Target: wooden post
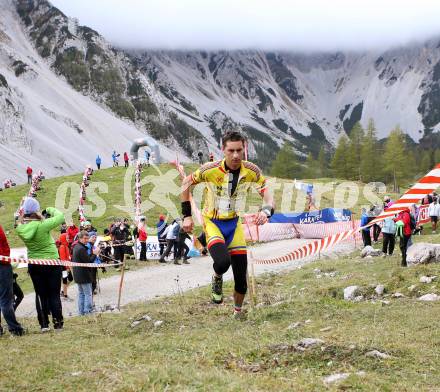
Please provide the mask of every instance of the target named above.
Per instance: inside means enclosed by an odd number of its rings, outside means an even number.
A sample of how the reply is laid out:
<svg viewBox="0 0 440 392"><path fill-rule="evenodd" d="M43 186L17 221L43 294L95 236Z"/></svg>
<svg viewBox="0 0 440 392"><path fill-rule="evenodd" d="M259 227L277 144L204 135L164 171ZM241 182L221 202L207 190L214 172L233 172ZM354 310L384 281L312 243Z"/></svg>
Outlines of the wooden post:
<svg viewBox="0 0 440 392"><path fill-rule="evenodd" d="M121 274L119 288L118 298L118 302L117 306L118 310L120 310L120 306L122 291L124 277L125 267L126 260L127 254L124 254L123 262L121 268Z"/></svg>

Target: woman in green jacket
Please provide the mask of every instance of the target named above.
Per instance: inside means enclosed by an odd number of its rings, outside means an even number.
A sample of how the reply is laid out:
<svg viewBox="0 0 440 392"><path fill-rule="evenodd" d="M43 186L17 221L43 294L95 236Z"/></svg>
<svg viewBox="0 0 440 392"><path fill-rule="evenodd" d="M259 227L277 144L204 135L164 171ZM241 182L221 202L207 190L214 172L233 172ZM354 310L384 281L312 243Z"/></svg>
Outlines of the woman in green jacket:
<svg viewBox="0 0 440 392"><path fill-rule="evenodd" d="M40 207L38 201L31 197L27 197L23 204L23 211L24 215L21 219L21 223L17 228L17 234L22 239L26 246L29 259L59 259L58 251L56 247L55 242L51 235L51 230L58 228L64 221L64 215L57 209L50 207L43 211L43 216L40 212ZM36 294L36 308L39 322L42 332L49 331L49 313L52 314L54 329L63 329L63 323L62 306L60 296L62 273L62 266L48 266L29 264L28 269Z"/></svg>

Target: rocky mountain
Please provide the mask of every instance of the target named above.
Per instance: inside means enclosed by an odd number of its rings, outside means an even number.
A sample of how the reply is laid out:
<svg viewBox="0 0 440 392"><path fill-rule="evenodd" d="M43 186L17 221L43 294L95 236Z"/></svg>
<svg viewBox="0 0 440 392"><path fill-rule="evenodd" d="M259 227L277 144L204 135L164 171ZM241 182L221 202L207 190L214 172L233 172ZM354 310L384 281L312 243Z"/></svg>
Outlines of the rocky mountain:
<svg viewBox="0 0 440 392"><path fill-rule="evenodd" d="M186 52L182 51L133 51L114 47L94 30L65 15L45 0L0 0L0 176L23 177L23 168L30 163L52 175L79 170L87 162L92 162L97 153L108 157L113 149L126 152L134 138L147 134L159 141L165 157L174 157L176 152L191 159L199 150L219 152L219 140L223 131L230 129L240 129L250 137L249 153L263 168L268 166L284 140L291 141L300 155L318 151L322 145L331 150L341 134L349 133L357 120L366 125L370 117L375 120L379 137L384 138L397 123L416 142L431 144L437 143L440 120L440 39L379 52L300 53L249 51Z"/></svg>

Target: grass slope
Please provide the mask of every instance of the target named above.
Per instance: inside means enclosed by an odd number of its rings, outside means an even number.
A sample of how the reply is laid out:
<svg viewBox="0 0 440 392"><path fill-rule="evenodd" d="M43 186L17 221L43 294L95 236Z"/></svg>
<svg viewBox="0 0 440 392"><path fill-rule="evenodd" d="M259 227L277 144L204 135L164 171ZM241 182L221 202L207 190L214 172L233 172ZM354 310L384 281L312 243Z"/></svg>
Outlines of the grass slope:
<svg viewBox="0 0 440 392"><path fill-rule="evenodd" d="M180 199L177 193L181 184L177 172L168 172L175 169L169 164L158 165L158 170L152 167L144 169L142 173L142 180L147 176L149 180L142 188L142 201L150 200L147 210L143 211L151 228L150 234L155 234L155 225L159 214L164 213L168 206L173 218L180 214ZM134 211L132 207L125 211L118 208L127 204L124 195L124 181L126 174L126 169L122 167L97 170L91 178L88 194L89 198L91 188L98 182L107 184L108 192L94 191L98 196L104 200L106 208L101 216L91 218L93 225L102 233L103 229L110 225L115 217L133 217ZM0 221L6 232L11 246L18 247L23 245L13 229L13 215L17 208L22 197L27 194L29 188L26 184L0 192L0 201L4 204L0 209ZM292 188L292 181L288 180L271 178L278 211L302 211L305 206L305 195ZM74 175L44 180L41 184L43 189L37 193L42 208L55 205L57 192L64 183L70 183L81 184L83 173ZM345 181L327 178L323 179L308 180L315 184L315 189L333 184L333 189L323 193L320 203L321 208L330 207L347 207L342 190L336 191L336 187ZM365 195L365 184L355 183L359 188L359 197L354 203L353 211L359 215L360 206L370 204ZM261 199L254 189L249 195L246 205L246 211L256 212L261 205ZM78 194L68 194L66 199L65 208L70 204L77 206ZM134 186L134 176L128 177L132 182L127 182L131 200ZM188 174L198 166L188 165L184 168ZM94 212L98 208L94 201L87 201ZM77 221L77 216L75 212L73 220ZM54 231L54 236L59 236ZM156 185L150 181L155 181ZM156 191L161 188L161 192Z"/></svg>
<svg viewBox="0 0 440 392"><path fill-rule="evenodd" d="M203 288L168 298L159 298L152 302L134 304L125 308L122 314L105 314L67 320L64 332L40 335L35 320L24 320L30 334L21 338L3 337L0 358L4 364L0 378L0 390L71 391L110 390L119 391L161 390L184 391L202 390L223 391L309 391L332 390L383 391L436 391L440 383L438 344L440 337L439 303L418 302L416 297L429 292L440 293L440 283L424 284L418 282L421 275L440 275L440 265L429 265L400 269L398 255L390 258L360 259L356 254L335 260L321 260L289 273L267 275L257 278L259 307L249 309L247 321L236 321L231 317L232 305L231 298L227 297L226 306L215 306L208 303L209 289ZM366 299L357 303L343 301L343 289L351 285L359 285ZM320 347L299 351L293 347L301 338L321 338L325 343ZM323 377L340 372L351 373L349 378L328 388L323 385ZM385 302L373 296L375 286L380 283L385 285ZM388 359L369 358L365 354L372 350L378 350L392 356ZM142 321L134 327L129 324L145 315L152 317L152 321ZM229 282L224 289L228 297L233 290ZM405 298L392 298L391 293L402 292ZM437 237L424 236L424 240L436 241ZM301 322L297 328L288 328L294 322ZM164 321L161 326L153 326L156 320Z"/></svg>

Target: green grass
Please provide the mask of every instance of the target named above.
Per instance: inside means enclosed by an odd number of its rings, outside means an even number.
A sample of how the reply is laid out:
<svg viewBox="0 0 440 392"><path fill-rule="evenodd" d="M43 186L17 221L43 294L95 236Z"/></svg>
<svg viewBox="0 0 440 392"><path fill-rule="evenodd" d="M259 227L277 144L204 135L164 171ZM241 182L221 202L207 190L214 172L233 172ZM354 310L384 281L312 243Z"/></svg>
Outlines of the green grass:
<svg viewBox="0 0 440 392"><path fill-rule="evenodd" d="M419 283L420 275L440 275L440 265L427 265L403 269L399 267L399 255L389 258L361 259L355 254L335 260L321 260L289 273L267 274L257 278L257 308L248 306L247 321L235 321L231 316L231 283L225 284L226 306L215 306L208 303L209 291L206 287L175 296L127 306L121 314L105 314L67 319L64 332L43 335L38 332L36 320L24 320L30 334L21 338L3 337L0 358L4 364L0 378L1 390L81 391L100 390L130 391L151 390L191 391L195 390L230 391L314 391L327 390L321 378L340 371L353 374L347 379L328 390L389 391L436 391L440 382L440 358L438 354L440 335L439 303L421 303L415 298L427 292L440 293L440 281L428 285ZM342 300L343 289L350 285L359 285L367 298L358 304ZM324 341L323 348L313 348L302 352L292 349L299 340L306 337L319 338ZM370 296L378 283L385 284L387 305ZM364 355L373 348L389 354L392 358L384 360L370 358ZM154 321L143 321L132 329L131 322L148 314ZM404 294L405 298L395 299L389 295L397 291ZM288 330L290 324L300 321L302 326ZM159 327L152 326L155 319L165 322ZM436 241L436 236L426 236L425 240ZM334 277L326 276L325 272L337 272ZM414 284L417 288L411 292L407 288ZM319 279L314 268L322 270ZM355 374L359 371L366 372L362 377Z"/></svg>

